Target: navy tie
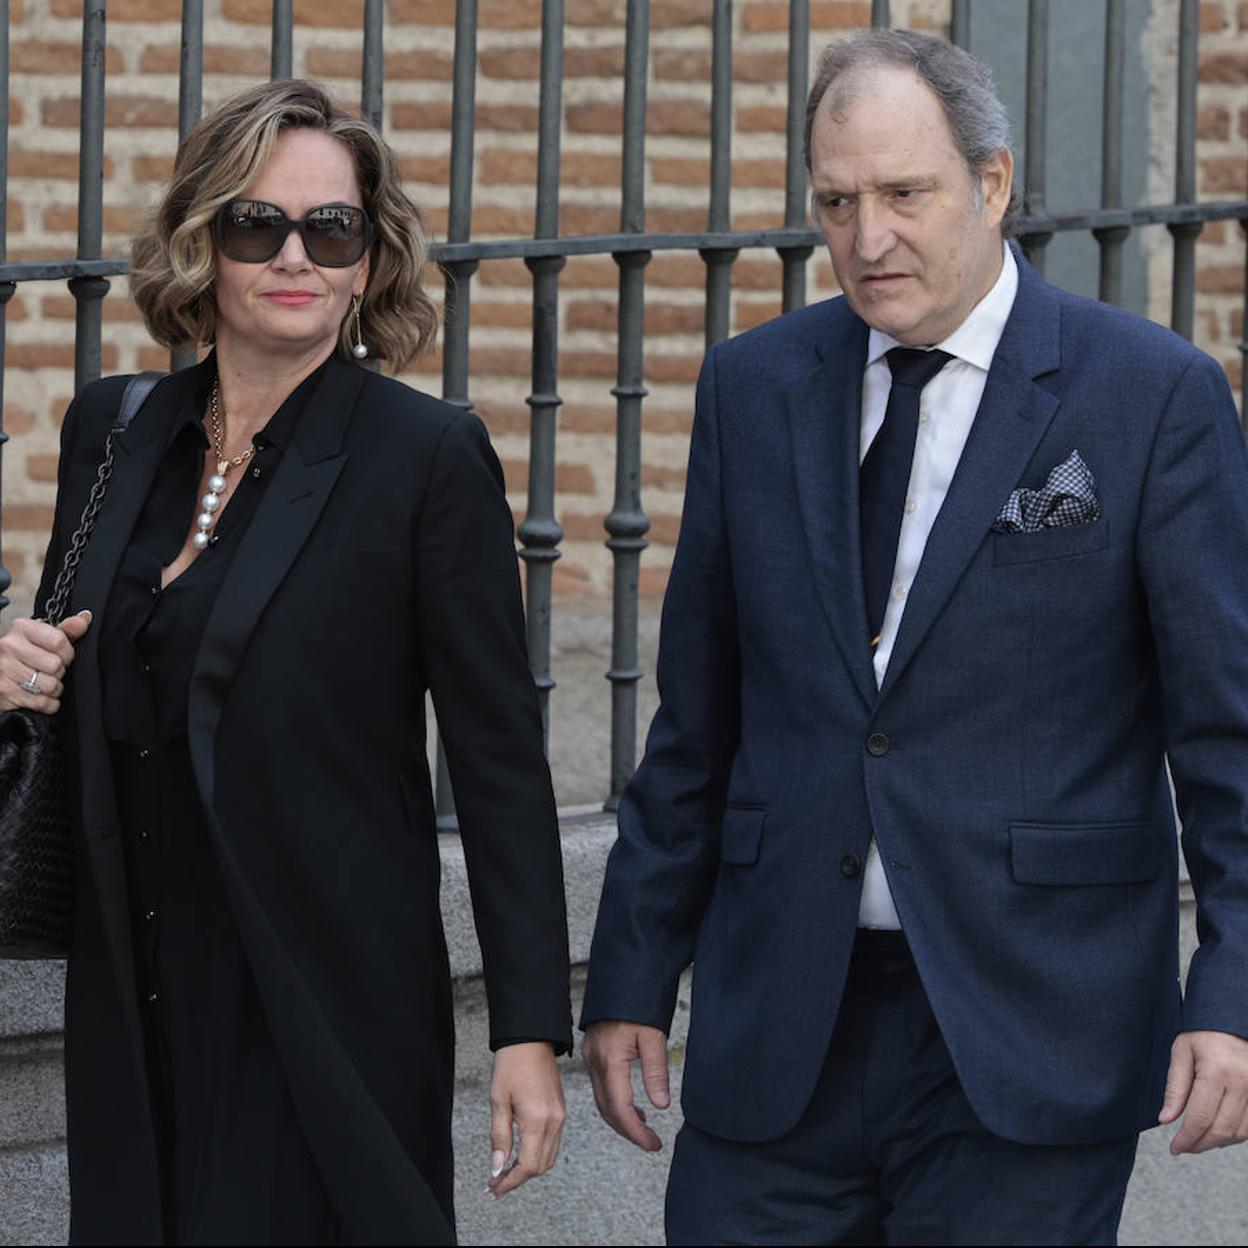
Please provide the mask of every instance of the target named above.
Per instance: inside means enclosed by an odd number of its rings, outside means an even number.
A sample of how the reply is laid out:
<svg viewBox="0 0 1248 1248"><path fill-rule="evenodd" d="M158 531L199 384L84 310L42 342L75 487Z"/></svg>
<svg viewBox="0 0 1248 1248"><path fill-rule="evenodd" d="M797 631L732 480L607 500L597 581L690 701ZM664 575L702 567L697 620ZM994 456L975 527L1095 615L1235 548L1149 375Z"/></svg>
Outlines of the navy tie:
<svg viewBox="0 0 1248 1248"><path fill-rule="evenodd" d="M878 644L891 586L917 434L921 391L952 357L943 351L895 348L885 353L892 379L884 420L860 468L860 508L863 566L869 629L873 647Z"/></svg>

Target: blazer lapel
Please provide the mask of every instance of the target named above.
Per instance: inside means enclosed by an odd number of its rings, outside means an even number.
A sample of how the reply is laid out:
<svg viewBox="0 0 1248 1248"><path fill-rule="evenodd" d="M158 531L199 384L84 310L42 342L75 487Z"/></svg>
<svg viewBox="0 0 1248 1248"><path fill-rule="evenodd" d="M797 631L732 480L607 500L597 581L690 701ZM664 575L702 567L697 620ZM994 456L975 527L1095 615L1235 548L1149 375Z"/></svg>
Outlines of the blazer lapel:
<svg viewBox="0 0 1248 1248"><path fill-rule="evenodd" d="M840 301L831 306L838 312L830 333L816 348L817 360L797 388L791 410L790 428L799 505L809 553L824 611L856 686L868 706L876 699L876 684L871 662L861 558L859 507L859 453L861 390L867 343L867 327Z"/></svg>
<svg viewBox="0 0 1248 1248"><path fill-rule="evenodd" d="M188 716L189 744L200 792L210 816L213 802L214 745L217 726L248 641L260 617L317 522L347 459L341 444L367 374L362 368L333 359L300 417L293 440L287 448L251 522L220 589L205 628L191 680Z"/></svg>
<svg viewBox="0 0 1248 1248"><path fill-rule="evenodd" d="M1025 469L1060 406L1060 398L1034 380L1060 367L1059 309L1054 291L1018 256L1019 287L1011 314L997 349L972 429L943 505L930 534L910 593L879 696L885 697L898 680L939 615Z"/></svg>

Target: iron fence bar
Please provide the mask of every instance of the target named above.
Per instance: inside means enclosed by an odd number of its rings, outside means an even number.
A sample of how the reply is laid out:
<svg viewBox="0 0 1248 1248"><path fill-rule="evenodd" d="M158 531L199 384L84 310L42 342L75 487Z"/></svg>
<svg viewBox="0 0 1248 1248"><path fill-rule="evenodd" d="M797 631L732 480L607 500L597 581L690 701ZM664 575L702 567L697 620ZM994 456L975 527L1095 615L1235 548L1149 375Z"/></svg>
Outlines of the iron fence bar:
<svg viewBox="0 0 1248 1248"><path fill-rule="evenodd" d="M104 0L84 0L80 122L77 257L81 260L100 259L102 246L103 212L104 79L105 73L106 23ZM111 284L101 276L80 275L71 278L67 286L76 301L75 352L75 393L101 374L102 301Z"/></svg>
<svg viewBox="0 0 1248 1248"><path fill-rule="evenodd" d="M617 402L617 427L615 493L612 508L605 521L613 563L612 665L607 674L612 686L609 811L615 809L635 766L637 730L637 683L641 677L638 652L638 609L640 558L650 523L642 508L640 492L642 403L648 392L644 385L644 269L652 254L647 248L613 253L619 272L617 385L611 391ZM645 229L644 166L649 20L649 0L627 0L626 31L621 233L643 234Z"/></svg>
<svg viewBox="0 0 1248 1248"><path fill-rule="evenodd" d="M1120 208L1122 201L1122 161L1123 95L1125 56L1125 0L1106 0L1106 25L1103 88L1102 187L1102 208ZM1123 262L1123 245L1129 233L1129 226L1102 226L1092 231L1099 245L1099 298L1118 305L1122 298Z"/></svg>
<svg viewBox="0 0 1248 1248"><path fill-rule="evenodd" d="M380 132L383 127L384 48L383 44L384 22L384 0L365 0L363 27L362 75L361 82L361 111L365 120Z"/></svg>
<svg viewBox="0 0 1248 1248"><path fill-rule="evenodd" d="M293 0L273 0L271 38L271 62L270 75L273 80L290 78L293 74Z"/></svg>
<svg viewBox="0 0 1248 1248"><path fill-rule="evenodd" d="M457 0L453 60L450 182L447 239L451 245L467 245L471 231L474 148L477 29L477 0ZM442 399L463 410L472 410L468 383L471 280L479 265L476 255L444 258L435 246L430 253L444 273ZM435 808L439 828L456 826L454 798L443 746L439 733L435 753Z"/></svg>
<svg viewBox="0 0 1248 1248"><path fill-rule="evenodd" d="M0 266L7 260L7 211L8 171L9 92L9 0L0 0ZM11 280L0 281L0 466L3 462L3 447L10 438L4 428L4 395L7 306L16 289L16 283ZM0 612L9 605L7 590L11 584L11 576L0 555ZM4 476L0 471L0 483Z"/></svg>
<svg viewBox="0 0 1248 1248"><path fill-rule="evenodd" d="M790 0L786 133L786 187L784 225L787 230L804 230L807 215L808 185L804 148L804 130L809 71L809 0ZM806 261L814 248L810 245L796 244L777 248L782 264L782 311L787 312L801 308L806 303Z"/></svg>
<svg viewBox="0 0 1248 1248"><path fill-rule="evenodd" d="M971 11L970 0L953 0L951 12L950 33L950 41L957 46L969 51L970 47L970 17Z"/></svg>
<svg viewBox="0 0 1248 1248"><path fill-rule="evenodd" d="M562 255L526 259L533 281L531 392L527 399L531 411L527 514L519 529L525 570L528 656L540 702L544 733L549 743L549 697L556 683L551 674L551 610L553 565L562 555L558 548L564 534L555 514L557 411L562 402L558 392L558 352L559 274L567 261ZM564 0L543 0L535 237L551 239L558 237L564 17Z"/></svg>
<svg viewBox="0 0 1248 1248"><path fill-rule="evenodd" d="M1180 0L1179 23L1175 186L1175 202L1190 202L1196 200L1196 116L1199 14L1198 0ZM1173 238L1171 328L1190 340L1193 334L1195 295L1195 248L1201 228L1196 222L1171 223L1169 228Z"/></svg>
<svg viewBox="0 0 1248 1248"><path fill-rule="evenodd" d="M1046 187L1047 139L1047 90L1049 11L1048 0L1029 0L1026 91L1024 205L1026 214L1036 217L1044 216ZM1040 273L1044 272L1045 250L1052 232L1037 232L1029 235L1026 250L1029 259Z"/></svg>
<svg viewBox="0 0 1248 1248"><path fill-rule="evenodd" d="M731 225L732 60L732 0L714 0L712 23L712 72L710 190L708 227L711 232L729 232ZM704 333L707 348L726 338L730 330L731 281L732 265L738 254L737 249L702 249L700 253L706 267Z"/></svg>
<svg viewBox="0 0 1248 1248"><path fill-rule="evenodd" d="M202 114L203 38L203 0L183 0L182 13L179 78L179 145L198 122ZM193 365L197 358L196 344L189 344L172 349L170 356L171 369L178 370Z"/></svg>
<svg viewBox="0 0 1248 1248"><path fill-rule="evenodd" d="M890 4L888 0L872 0L871 17L871 26L888 28L891 24Z"/></svg>

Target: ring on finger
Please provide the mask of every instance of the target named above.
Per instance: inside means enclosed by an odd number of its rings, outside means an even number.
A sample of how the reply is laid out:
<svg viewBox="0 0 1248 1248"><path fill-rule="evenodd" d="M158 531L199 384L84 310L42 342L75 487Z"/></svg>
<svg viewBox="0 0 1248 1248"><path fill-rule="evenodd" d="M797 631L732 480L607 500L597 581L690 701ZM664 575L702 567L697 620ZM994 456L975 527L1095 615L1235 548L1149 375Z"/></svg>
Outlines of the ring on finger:
<svg viewBox="0 0 1248 1248"><path fill-rule="evenodd" d="M19 682L19 688L34 695L39 695L43 692L38 683L38 670L32 670L31 676L26 680Z"/></svg>

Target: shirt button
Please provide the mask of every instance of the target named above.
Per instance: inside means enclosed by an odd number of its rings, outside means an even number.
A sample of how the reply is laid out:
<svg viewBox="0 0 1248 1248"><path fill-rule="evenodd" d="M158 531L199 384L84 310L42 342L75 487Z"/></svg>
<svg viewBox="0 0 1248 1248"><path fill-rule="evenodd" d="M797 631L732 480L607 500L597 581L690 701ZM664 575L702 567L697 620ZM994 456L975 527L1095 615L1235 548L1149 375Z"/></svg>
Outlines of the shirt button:
<svg viewBox="0 0 1248 1248"><path fill-rule="evenodd" d="M151 665L144 661L141 665L142 670L144 674L150 674L151 670Z"/></svg>
<svg viewBox="0 0 1248 1248"><path fill-rule="evenodd" d="M157 913L156 909L149 909L143 916L145 922L149 924L155 921Z"/></svg>
<svg viewBox="0 0 1248 1248"><path fill-rule="evenodd" d="M211 547L215 547L218 543L220 539L220 535L214 533L209 539L208 545Z"/></svg>
<svg viewBox="0 0 1248 1248"><path fill-rule="evenodd" d="M921 414L919 418L918 423L920 426L925 425L928 421L928 416L925 414Z"/></svg>
<svg viewBox="0 0 1248 1248"><path fill-rule="evenodd" d="M160 585L153 585L149 588L152 596L157 596L160 592Z"/></svg>
<svg viewBox="0 0 1248 1248"><path fill-rule="evenodd" d="M903 584L897 584L894 589L894 597L898 600L903 600L907 594L907 587Z"/></svg>
<svg viewBox="0 0 1248 1248"><path fill-rule="evenodd" d="M138 835L141 842L148 842L150 839L150 831L146 828L139 831Z"/></svg>
<svg viewBox="0 0 1248 1248"><path fill-rule="evenodd" d="M154 991L148 993L146 999L149 1004L156 1004L159 999L159 994Z"/></svg>
<svg viewBox="0 0 1248 1248"><path fill-rule="evenodd" d="M141 760L145 760L149 758L150 754L150 750L146 748L140 748L138 751L138 758Z"/></svg>
<svg viewBox="0 0 1248 1248"><path fill-rule="evenodd" d="M883 757L888 753L891 747L890 739L886 734L879 732L872 732L866 741L866 748L873 757Z"/></svg>
<svg viewBox="0 0 1248 1248"><path fill-rule="evenodd" d="M854 854L847 854L840 860L840 869L842 874L847 878L854 878L859 874L861 867L859 859Z"/></svg>
<svg viewBox="0 0 1248 1248"><path fill-rule="evenodd" d="M263 471L261 467L257 466L252 469L251 474L252 478L259 481L263 475Z"/></svg>
<svg viewBox="0 0 1248 1248"><path fill-rule="evenodd" d="M913 499L907 499L905 506L905 513L908 515L913 515L917 508L917 502Z"/></svg>

